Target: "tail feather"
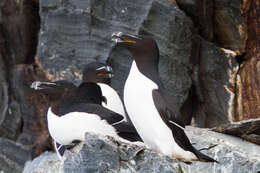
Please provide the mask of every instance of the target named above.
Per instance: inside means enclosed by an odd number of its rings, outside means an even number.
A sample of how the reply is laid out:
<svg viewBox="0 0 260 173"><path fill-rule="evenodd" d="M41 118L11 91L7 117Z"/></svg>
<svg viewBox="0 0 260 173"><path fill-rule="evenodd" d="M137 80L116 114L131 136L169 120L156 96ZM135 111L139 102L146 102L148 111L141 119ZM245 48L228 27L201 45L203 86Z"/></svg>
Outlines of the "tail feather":
<svg viewBox="0 0 260 173"><path fill-rule="evenodd" d="M194 149L193 153L197 156L200 161L209 162L213 162L220 163L218 161L202 153L194 148Z"/></svg>
<svg viewBox="0 0 260 173"><path fill-rule="evenodd" d="M134 126L126 122L122 122L114 125L112 126L117 130L117 134L122 138L123 138L132 142L141 141L142 141L141 137L139 135Z"/></svg>
<svg viewBox="0 0 260 173"><path fill-rule="evenodd" d="M57 155L59 158L60 160L64 154L66 150L66 146L62 145L55 141L54 140L54 144Z"/></svg>

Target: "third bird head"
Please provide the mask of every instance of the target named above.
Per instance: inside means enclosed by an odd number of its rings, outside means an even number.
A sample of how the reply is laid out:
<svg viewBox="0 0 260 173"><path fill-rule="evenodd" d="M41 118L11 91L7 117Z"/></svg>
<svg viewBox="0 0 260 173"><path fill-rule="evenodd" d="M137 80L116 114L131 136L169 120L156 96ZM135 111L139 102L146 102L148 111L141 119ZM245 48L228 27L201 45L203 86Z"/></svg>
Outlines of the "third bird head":
<svg viewBox="0 0 260 173"><path fill-rule="evenodd" d="M85 66L83 72L83 81L86 82L90 82L101 83L110 84L110 81L113 76L113 72L112 67L109 66L103 63L99 62L92 62Z"/></svg>

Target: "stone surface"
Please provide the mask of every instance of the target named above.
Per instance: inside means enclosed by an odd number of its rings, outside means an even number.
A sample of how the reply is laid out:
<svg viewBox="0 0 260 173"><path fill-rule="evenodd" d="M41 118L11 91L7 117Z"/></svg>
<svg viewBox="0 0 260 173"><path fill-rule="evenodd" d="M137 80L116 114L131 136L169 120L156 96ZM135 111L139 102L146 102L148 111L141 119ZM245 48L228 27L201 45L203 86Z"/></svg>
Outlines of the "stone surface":
<svg viewBox="0 0 260 173"><path fill-rule="evenodd" d="M193 77L195 82L196 92L199 100L192 104L197 104L197 109L195 113L195 124L200 127L213 127L218 125L227 123L233 121L233 104L234 94L235 78L238 68L238 64L235 57L237 54L232 51L228 50L217 47L212 43L202 40L200 42L200 55L198 60L197 68L195 68Z"/></svg>
<svg viewBox="0 0 260 173"><path fill-rule="evenodd" d="M209 0L176 0L179 6L187 15L191 17L197 28L200 35L205 39L213 42L220 47L221 47L235 51L238 53L242 54L246 51L247 27L247 23L243 9L244 8L249 8L244 4L249 4L249 1L240 1L236 0L232 1L218 0L213 1Z"/></svg>
<svg viewBox="0 0 260 173"><path fill-rule="evenodd" d="M232 135L237 136L249 141L257 144L260 145L260 118L256 119L252 119L238 122L236 122L230 124L226 124L213 128L214 131L218 132Z"/></svg>
<svg viewBox="0 0 260 173"><path fill-rule="evenodd" d="M110 172L131 173L138 172L146 173L167 172L180 173L184 172L189 173L205 172L233 173L256 172L260 171L260 147L256 145L246 142L238 138L202 129L192 127L188 127L186 132L191 140L197 148L211 148L202 152L204 152L220 162L219 164L214 163L196 162L189 164L184 163L177 160L148 149L141 145L123 143L115 140L110 137L98 136L91 134L86 134L86 141L77 146L70 151L66 152L64 159L59 161L55 153L45 153L32 161L26 163L23 173L39 173L55 171L56 172L75 172L79 173L88 172ZM211 146L217 144L217 146L213 147Z"/></svg>
<svg viewBox="0 0 260 173"><path fill-rule="evenodd" d="M119 0L81 1L40 1L41 29L37 56L42 68L47 71L53 79L68 79L78 83L81 76L81 70L85 64L94 61L108 61L115 71L115 76L111 84L122 94L124 83L129 71L131 59L129 53L121 48L115 47L111 39L112 32L119 31L136 34L148 34L153 36L158 43L161 55L160 66L160 73L164 83L169 90L172 97L172 101L178 110L186 99L191 85L191 79L189 75L190 65L189 60L191 47L192 29L193 25L191 21L178 7L175 2L171 2L166 0L145 0L123 1Z"/></svg>
<svg viewBox="0 0 260 173"><path fill-rule="evenodd" d="M115 76L112 80L112 86L120 92L118 93L122 96L124 84L130 68L131 62L131 57L130 53L119 47L117 47L110 41L112 32L117 31L140 34L150 35L157 41L160 52L160 58L159 69L162 80L170 95L172 106L177 112L181 109L183 119L186 124L190 124L192 116L195 116L195 124L201 127L212 127L223 123L227 123L233 120L233 100L234 94L226 89L234 87L234 79L238 66L236 63L236 53L216 47L213 43L209 43L201 39L197 40L192 21L178 7L181 3L184 8L189 4L193 7L194 1L177 1L178 5L172 1L145 0L139 1L116 1L83 1L40 1L41 29L37 56L43 70L47 71L51 80L63 79L67 79L79 84L81 76L81 70L85 64L94 61L106 61L113 67ZM212 24L206 28L202 28L205 38L212 41ZM208 14L203 14L204 18L200 18L202 23L208 21ZM211 6L207 6L204 1L200 1L206 10L211 10ZM202 42L199 46L197 42Z"/></svg>
<svg viewBox="0 0 260 173"><path fill-rule="evenodd" d="M214 34L216 27L215 29L214 20L215 10L214 12L215 6L215 1L209 0L196 0L196 11L198 15L197 19L198 31L201 36L208 41L215 42L216 39Z"/></svg>
<svg viewBox="0 0 260 173"><path fill-rule="evenodd" d="M231 50L240 52L241 54L245 52L247 35L247 26L246 21L242 12L242 5L243 7L242 1L234 0L236 1L215 0L215 32L217 39L217 40L221 46L227 49L231 49Z"/></svg>
<svg viewBox="0 0 260 173"><path fill-rule="evenodd" d="M25 163L25 166L23 171L24 173L28 172L41 173L55 173L62 172L61 166L58 166L62 163L61 162L56 153L50 152L45 152L40 155L40 156L36 158L31 162L29 162Z"/></svg>
<svg viewBox="0 0 260 173"><path fill-rule="evenodd" d="M49 104L45 104L40 106L42 102L41 96L36 96L34 101L30 100L34 93L30 89L30 85L33 80L42 79L38 73L36 61L34 64L38 38L38 33L40 25L39 10L39 1L35 0L23 0L19 1L13 0L4 0L0 2L0 82L0 136L20 143L29 146L34 156L51 147L44 147L44 140L40 139L44 136L46 137L42 139L48 138L45 118L41 116L46 114L40 109ZM37 142L39 138L41 142Z"/></svg>
<svg viewBox="0 0 260 173"><path fill-rule="evenodd" d="M31 147L33 156L37 155L46 150L51 150L51 145L49 135L46 122L46 115L47 109L49 105L47 98L43 95L34 91L34 90L30 88L31 83L36 79L36 76L31 65L18 65L13 67L11 74L12 78L9 80L11 84L11 91L17 91L13 93L13 98L14 96L16 102L9 106L9 116L14 118L13 124L17 121L16 126L12 129L16 131L16 136L15 140L20 143ZM13 126L11 121L4 126Z"/></svg>
<svg viewBox="0 0 260 173"><path fill-rule="evenodd" d="M193 21L197 19L198 18L197 9L197 5L196 0L176 0L177 3L180 9L184 11L186 14L186 15L191 17Z"/></svg>
<svg viewBox="0 0 260 173"><path fill-rule="evenodd" d="M6 66L5 68L4 61L3 56L4 56L2 51L0 51L0 83L0 106L0 127L5 119L7 111L8 105L9 96L8 95L8 84L6 80ZM2 46L0 42L0 47ZM1 31L0 33L1 35ZM1 43L1 39L0 41Z"/></svg>
<svg viewBox="0 0 260 173"><path fill-rule="evenodd" d="M22 116L20 110L19 105L16 101L12 101L8 106L9 106L7 110L6 115L4 118L3 122L0 127L0 136L3 137L14 140L16 140L19 133L21 129L20 129L22 125Z"/></svg>
<svg viewBox="0 0 260 173"><path fill-rule="evenodd" d="M24 165L27 160L31 159L30 154L30 150L24 146L20 144L14 142L10 140L4 138L0 138L0 172L9 173L22 172L23 170Z"/></svg>
<svg viewBox="0 0 260 173"><path fill-rule="evenodd" d="M243 63L236 78L236 89L235 108L235 112L234 121L239 121L248 119L253 118L260 118L260 86L260 53L257 53Z"/></svg>
<svg viewBox="0 0 260 173"><path fill-rule="evenodd" d="M247 39L246 52L245 56L241 58L242 60L240 68L237 76L236 85L237 85L236 90L235 107L236 105L235 116L234 121L239 121L254 118L260 118L260 76L260 39L259 41L260 33L260 20L259 18L260 14L259 10L260 6L260 0L249 2L251 1L243 1L243 8L242 10L247 22Z"/></svg>
<svg viewBox="0 0 260 173"><path fill-rule="evenodd" d="M1 10L2 20L0 20L1 27L0 27L3 33L4 44L5 54L6 62L5 60L6 65L11 66L16 64L27 63L33 63L36 51L36 47L38 40L38 33L40 25L38 10L39 5L37 0L32 0L34 1L28 0L19 1L13 0L3 0L0 5L2 6Z"/></svg>

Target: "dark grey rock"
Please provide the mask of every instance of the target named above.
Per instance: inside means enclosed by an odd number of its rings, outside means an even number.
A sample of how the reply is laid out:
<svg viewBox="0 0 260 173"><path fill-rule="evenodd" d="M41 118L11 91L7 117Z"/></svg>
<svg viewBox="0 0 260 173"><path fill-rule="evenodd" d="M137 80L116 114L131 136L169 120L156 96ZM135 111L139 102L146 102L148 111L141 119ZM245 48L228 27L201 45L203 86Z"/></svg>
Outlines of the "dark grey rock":
<svg viewBox="0 0 260 173"><path fill-rule="evenodd" d="M237 72L238 68L238 64L235 57L236 53L232 51L217 47L212 43L202 40L201 41L201 45L199 61L198 65L197 70L194 70L194 82L198 96L199 100L196 104L199 104L198 109L195 116L195 124L200 127L213 127L221 124L225 124L232 121L233 115L233 104L234 94L231 87L234 87L235 76Z"/></svg>
<svg viewBox="0 0 260 173"><path fill-rule="evenodd" d="M33 125L36 123L39 118L37 114L35 114L35 107L29 102L31 89L30 90L30 85L33 77L30 65L16 65L18 66L14 66L11 72L11 76L10 81L11 85L11 89L16 92L13 93L15 99L14 104L10 106L9 111L11 115L9 116L14 117L13 122L17 122L16 124L17 126L12 130L16 129L16 140L21 143L25 145L32 145L36 138L35 130L33 129ZM23 139L20 138L27 135L27 139L23 138ZM8 123L12 123L11 121Z"/></svg>
<svg viewBox="0 0 260 173"><path fill-rule="evenodd" d="M238 51L241 53L245 52L246 45L247 35L246 19L242 13L243 3L242 1L231 1L219 0L215 0L215 33L219 43L220 43L221 47L223 47L229 49Z"/></svg>
<svg viewBox="0 0 260 173"><path fill-rule="evenodd" d="M48 107L48 103L46 99L43 95L37 93L30 88L32 81L34 81L35 77L32 67L32 65L15 65L10 72L10 76L9 80L10 86L10 90L16 92L12 92L12 96L9 105L8 109L7 114L3 123L0 127L0 136L11 139L24 145L29 146L32 151L33 157L39 154L43 151L50 149L51 144L49 138L46 121L46 111Z"/></svg>
<svg viewBox="0 0 260 173"><path fill-rule="evenodd" d="M176 0L180 8L189 16L190 16L200 31L201 36L205 38L203 34L203 30L207 28L207 24L208 26L210 22L202 19L212 14L212 24L214 24L214 40L219 46L224 48L229 49L240 52L241 54L245 52L246 44L246 34L247 30L246 25L246 19L243 13L245 8L242 1L233 1L217 0L213 1L201 0ZM210 7L212 11L207 7L211 5L209 2L213 2ZM202 34L201 32L202 29Z"/></svg>
<svg viewBox="0 0 260 173"><path fill-rule="evenodd" d="M35 173L55 173L62 172L61 166L61 162L56 153L50 152L45 152L43 153L32 161L30 162L26 162L25 165L23 172L26 173L26 172Z"/></svg>
<svg viewBox="0 0 260 173"><path fill-rule="evenodd" d="M218 132L232 135L237 136L249 141L257 144L260 145L260 118L256 119L251 119L238 122L234 122L229 124L224 124L217 127L213 128L214 131Z"/></svg>
<svg viewBox="0 0 260 173"><path fill-rule="evenodd" d="M7 69L5 62L0 52L0 102L0 137L4 137L6 138L15 140L18 134L17 133L21 124L21 116L19 104L14 100L10 98L10 89Z"/></svg>
<svg viewBox="0 0 260 173"><path fill-rule="evenodd" d="M0 53L0 75L1 73L0 78L0 128L2 124L5 119L7 111L8 105L9 96L8 95L8 84L6 80L6 68L4 64L4 60L2 55Z"/></svg>
<svg viewBox="0 0 260 173"><path fill-rule="evenodd" d="M187 97L188 91L191 85L191 79L189 75L190 66L189 62L193 24L191 20L179 9L176 3L165 0L140 0L128 1L114 0L84 1L78 0L76 1L41 1L40 5L41 27L40 38L37 55L42 68L48 72L53 79L68 79L78 83L81 76L81 70L85 64L95 61L108 61L112 66L115 72L115 76L112 82L112 86L118 90L122 95L122 91L126 77L129 71L131 59L129 53L121 48L115 47L111 39L112 32L119 31L135 34L148 34L153 36L158 43L161 54L160 67L160 73L164 83L168 89L177 111Z"/></svg>
<svg viewBox="0 0 260 173"><path fill-rule="evenodd" d="M21 129L20 129L22 125L22 116L20 110L20 105L15 101L11 101L13 102L9 103L9 107L4 120L0 127L0 136L6 138L14 140L16 140L19 133Z"/></svg>
<svg viewBox="0 0 260 173"><path fill-rule="evenodd" d="M198 128L188 127L186 133L194 144L197 149L208 148L208 150L202 151L220 162L219 164L213 163L198 162L198 161L187 164L179 161L146 148L143 145L130 143L124 143L116 140L111 137L107 137L90 134L86 134L86 139L85 143L81 143L69 151L65 152L65 157L61 160L57 159L56 153L45 153L32 161L26 163L24 173L39 173L55 171L56 172L73 172L77 173L90 172L109 172L132 173L138 172L147 173L165 172L180 173L184 172L189 173L206 172L233 173L256 172L260 170L260 154L259 156L260 147L251 143L245 142L239 138ZM213 148L212 145L218 145Z"/></svg>
<svg viewBox="0 0 260 173"><path fill-rule="evenodd" d="M131 55L125 50L114 45L111 41L111 34L115 31L121 31L129 33L150 35L157 41L160 52L160 59L159 70L164 84L170 95L172 106L177 112L181 108L187 111L184 116L185 123L189 124L192 115L196 115L195 122L196 125L202 127L211 127L232 121L232 109L233 95L225 88L232 85L233 75L237 66L235 58L236 54L219 48L212 44L201 40L202 44L197 49L199 56L194 55L194 44L196 48L197 37L193 33L193 22L178 7L176 3L165 0L161 1L157 0L121 1L117 0L113 1L102 0L98 1L41 1L40 5L41 25L40 39L38 49L38 58L42 68L48 72L53 80L62 79L67 79L79 83L81 76L81 69L90 62L95 61L106 61L114 68L115 76L112 80L112 86L120 92L118 93L122 96L124 84L130 68L131 62ZM191 90L195 89L192 97ZM184 5L194 1L188 2L185 1ZM191 100L196 96L196 100ZM188 106L184 105L189 102ZM195 109L193 105L197 105Z"/></svg>
<svg viewBox="0 0 260 173"><path fill-rule="evenodd" d="M31 159L31 155L30 150L26 147L20 144L14 142L10 140L4 138L0 138L0 172L2 171L5 173L15 173L22 172L24 165L26 161Z"/></svg>
<svg viewBox="0 0 260 173"><path fill-rule="evenodd" d="M198 18L197 7L197 1L195 0L176 0L177 3L181 10L183 10L187 15L191 17L193 21L199 20L196 18Z"/></svg>

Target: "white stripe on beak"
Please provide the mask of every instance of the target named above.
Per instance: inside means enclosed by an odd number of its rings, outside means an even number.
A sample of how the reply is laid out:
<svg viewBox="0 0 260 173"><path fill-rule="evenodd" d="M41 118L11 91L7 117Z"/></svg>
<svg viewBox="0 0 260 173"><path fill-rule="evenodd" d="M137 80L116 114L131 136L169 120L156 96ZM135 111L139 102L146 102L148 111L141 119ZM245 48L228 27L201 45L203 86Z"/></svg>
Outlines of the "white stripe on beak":
<svg viewBox="0 0 260 173"><path fill-rule="evenodd" d="M103 66L101 67L96 69L97 71L105 69L104 70L111 72L112 71L112 67L108 66Z"/></svg>
<svg viewBox="0 0 260 173"><path fill-rule="evenodd" d="M57 85L55 83L45 82L35 81L31 84L30 88L37 90L44 89L39 86L42 84L55 85Z"/></svg>

